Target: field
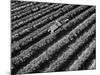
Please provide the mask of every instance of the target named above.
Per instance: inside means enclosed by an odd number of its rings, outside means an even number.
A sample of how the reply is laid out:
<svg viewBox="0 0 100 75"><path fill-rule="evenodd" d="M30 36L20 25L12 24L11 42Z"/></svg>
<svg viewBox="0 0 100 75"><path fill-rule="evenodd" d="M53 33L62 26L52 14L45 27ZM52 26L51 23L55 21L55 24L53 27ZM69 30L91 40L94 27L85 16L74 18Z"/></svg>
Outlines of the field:
<svg viewBox="0 0 100 75"><path fill-rule="evenodd" d="M24 74L33 73L52 72L67 71L84 70L88 70L95 69L96 67L96 59L95 55L96 51L96 8L95 6L81 5L62 4L50 3L34 2L16 1L11 1L11 74ZM62 25L52 33L49 31L48 31L52 25L54 25L57 21Z"/></svg>

